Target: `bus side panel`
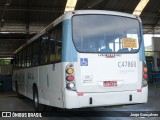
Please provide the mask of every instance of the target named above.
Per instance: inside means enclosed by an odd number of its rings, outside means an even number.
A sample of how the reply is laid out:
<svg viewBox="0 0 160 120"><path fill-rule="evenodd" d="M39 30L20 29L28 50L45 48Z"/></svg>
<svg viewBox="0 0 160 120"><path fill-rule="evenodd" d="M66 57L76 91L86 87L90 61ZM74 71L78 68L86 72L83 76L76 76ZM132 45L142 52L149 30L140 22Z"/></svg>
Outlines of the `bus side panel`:
<svg viewBox="0 0 160 120"><path fill-rule="evenodd" d="M34 83L37 85L39 97L39 101L40 103L48 105L62 108L64 107L63 102L63 96L62 98L63 90L62 84L63 86L62 79L62 67L61 63L56 63L58 64L53 64L45 65L38 67L33 67L19 70L15 70L13 74L13 81L14 83L13 88L16 92L15 85L16 80L18 83L18 92L23 95L31 99L33 99L33 85Z"/></svg>
<svg viewBox="0 0 160 120"><path fill-rule="evenodd" d="M23 95L25 95L26 91L25 80L25 70L16 70L15 73L15 80L17 81L18 87L18 92Z"/></svg>
<svg viewBox="0 0 160 120"><path fill-rule="evenodd" d="M37 67L34 67L25 69L26 71L26 96L30 98L31 99L33 99L33 83L39 84L38 83L38 72L39 68Z"/></svg>
<svg viewBox="0 0 160 120"><path fill-rule="evenodd" d="M53 64L42 66L39 67L39 82L38 86L39 96L40 103L52 106L63 108L63 104L62 89L62 70L61 65L62 67L61 63L55 63L57 64Z"/></svg>

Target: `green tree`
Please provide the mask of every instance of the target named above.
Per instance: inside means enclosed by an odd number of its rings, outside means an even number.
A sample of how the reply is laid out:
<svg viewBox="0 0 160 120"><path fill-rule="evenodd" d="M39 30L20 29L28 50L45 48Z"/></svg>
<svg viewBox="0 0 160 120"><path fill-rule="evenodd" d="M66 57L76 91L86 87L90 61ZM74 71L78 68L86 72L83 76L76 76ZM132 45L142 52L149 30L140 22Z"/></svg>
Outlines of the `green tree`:
<svg viewBox="0 0 160 120"><path fill-rule="evenodd" d="M3 58L4 59L0 59L0 64L10 64L11 59Z"/></svg>
<svg viewBox="0 0 160 120"><path fill-rule="evenodd" d="M152 56L152 52L150 51L145 51L145 56Z"/></svg>

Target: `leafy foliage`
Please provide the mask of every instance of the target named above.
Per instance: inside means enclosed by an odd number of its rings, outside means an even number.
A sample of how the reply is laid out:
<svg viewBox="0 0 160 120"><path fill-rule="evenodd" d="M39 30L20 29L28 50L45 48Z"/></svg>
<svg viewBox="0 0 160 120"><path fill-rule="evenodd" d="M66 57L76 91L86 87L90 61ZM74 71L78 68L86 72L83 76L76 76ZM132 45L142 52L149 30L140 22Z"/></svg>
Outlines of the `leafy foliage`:
<svg viewBox="0 0 160 120"><path fill-rule="evenodd" d="M145 56L152 56L152 53L154 52L149 51L145 51Z"/></svg>
<svg viewBox="0 0 160 120"><path fill-rule="evenodd" d="M10 64L11 59L3 58L4 59L0 59L0 64Z"/></svg>

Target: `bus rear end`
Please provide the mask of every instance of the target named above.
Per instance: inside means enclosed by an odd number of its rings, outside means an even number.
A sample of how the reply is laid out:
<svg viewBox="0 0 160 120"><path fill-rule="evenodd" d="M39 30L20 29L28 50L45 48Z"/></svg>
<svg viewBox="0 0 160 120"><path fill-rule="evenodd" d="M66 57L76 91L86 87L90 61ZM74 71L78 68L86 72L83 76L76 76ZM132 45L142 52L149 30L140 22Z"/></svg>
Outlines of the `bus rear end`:
<svg viewBox="0 0 160 120"><path fill-rule="evenodd" d="M64 29L68 30L70 34L66 34L69 36L67 40L70 44L64 44L66 50L63 52L71 58L64 58L63 56L65 76L64 74L65 84L65 92L64 96L66 108L78 108L85 107L104 106L117 105L128 104L143 103L147 102L148 92L147 78L144 53L144 47L141 23L140 19L130 15L113 12L105 12L100 11L95 13L91 12L84 13L85 11L77 12L71 14L73 14L69 23L71 27L64 27ZM69 47L70 51L66 49ZM63 24L67 25L67 22Z"/></svg>

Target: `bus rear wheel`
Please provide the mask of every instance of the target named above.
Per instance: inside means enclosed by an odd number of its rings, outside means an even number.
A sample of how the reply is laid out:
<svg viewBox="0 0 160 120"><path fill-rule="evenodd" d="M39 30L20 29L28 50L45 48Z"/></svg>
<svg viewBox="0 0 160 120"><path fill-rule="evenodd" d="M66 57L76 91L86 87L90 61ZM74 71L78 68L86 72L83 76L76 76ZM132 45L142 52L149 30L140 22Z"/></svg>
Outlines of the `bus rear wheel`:
<svg viewBox="0 0 160 120"><path fill-rule="evenodd" d="M45 106L39 103L39 100L38 91L36 87L34 87L33 90L33 99L35 111L44 111L45 110Z"/></svg>

